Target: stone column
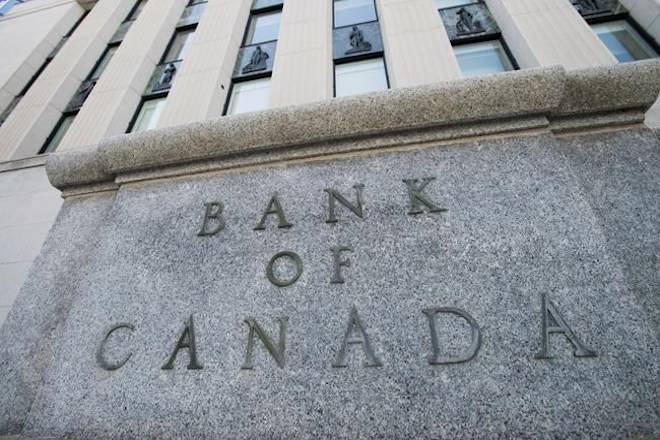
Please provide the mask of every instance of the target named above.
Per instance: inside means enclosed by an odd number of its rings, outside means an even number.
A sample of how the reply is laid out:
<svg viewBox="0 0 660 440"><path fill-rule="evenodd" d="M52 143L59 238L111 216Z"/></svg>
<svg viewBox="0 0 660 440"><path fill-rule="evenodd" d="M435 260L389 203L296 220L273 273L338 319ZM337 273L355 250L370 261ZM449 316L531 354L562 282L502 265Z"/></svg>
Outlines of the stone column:
<svg viewBox="0 0 660 440"><path fill-rule="evenodd" d="M167 47L179 19L187 2L179 0L167 2L148 1L129 31L59 146L59 150L73 149L95 144L105 137L124 133L138 106L142 95L149 80Z"/></svg>
<svg viewBox="0 0 660 440"><path fill-rule="evenodd" d="M49 55L85 11L79 4L72 0L65 3L60 2L56 3L52 0L42 0L16 6L8 16L0 18L0 41L11 42L11 50L4 50L2 54L2 63L0 63L0 113L6 109L15 97L19 95L22 90L41 67Z"/></svg>
<svg viewBox="0 0 660 440"><path fill-rule="evenodd" d="M28 92L0 129L0 159L13 159L32 156L38 152L59 120L63 111L81 83L91 70L106 46L111 37L134 3L133 0L100 0L83 21L55 58L32 86Z"/></svg>
<svg viewBox="0 0 660 440"><path fill-rule="evenodd" d="M590 28L568 0L484 0L501 29L504 38L521 68L541 66L561 65L568 69L577 69L617 63L615 58Z"/></svg>
<svg viewBox="0 0 660 440"><path fill-rule="evenodd" d="M272 107L300 104L327 99L333 97L332 33L332 1L285 0L272 78Z"/></svg>
<svg viewBox="0 0 660 440"><path fill-rule="evenodd" d="M377 4L390 84L392 88L419 85L456 79L461 77L460 70L440 16L432 0L377 0Z"/></svg>
<svg viewBox="0 0 660 440"><path fill-rule="evenodd" d="M180 71L177 75L169 94L167 104L157 126L162 127L171 126L220 117L230 87L232 74L251 8L252 0L209 0L205 11L199 23L190 49Z"/></svg>

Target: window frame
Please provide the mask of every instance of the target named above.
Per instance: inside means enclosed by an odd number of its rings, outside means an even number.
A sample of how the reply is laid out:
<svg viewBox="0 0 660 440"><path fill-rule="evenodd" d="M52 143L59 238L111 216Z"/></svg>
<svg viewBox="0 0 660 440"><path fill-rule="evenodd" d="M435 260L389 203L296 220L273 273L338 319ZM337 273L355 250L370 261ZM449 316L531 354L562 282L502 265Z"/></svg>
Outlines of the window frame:
<svg viewBox="0 0 660 440"><path fill-rule="evenodd" d="M336 91L337 93L337 86L336 67L339 65L348 64L356 62L365 61L373 59L382 59L383 63L385 76L387 87L385 90L391 90L391 84L388 71L388 67L386 58L384 52L378 52L374 54L373 53L352 57L334 61L333 66L333 98L337 98ZM354 96L360 96L358 95L351 95ZM370 92L364 92L367 93L372 93Z"/></svg>
<svg viewBox="0 0 660 440"><path fill-rule="evenodd" d="M451 9L455 8L462 7L474 4L482 3L482 1L480 0L466 0L466 2L462 4L455 6L444 7L440 8L436 7L434 8L438 11L447 9ZM434 6L436 6L435 0L434 1Z"/></svg>
<svg viewBox="0 0 660 440"><path fill-rule="evenodd" d="M282 5L269 6L269 7L252 10L250 12L243 35L241 44L241 48L271 43L279 40L279 35L281 28L281 17L283 9ZM250 26L253 20L256 16L267 14L271 14L274 13L280 13L280 23L278 29L278 38L270 40L262 41L254 43L247 43L248 34L250 29Z"/></svg>
<svg viewBox="0 0 660 440"><path fill-rule="evenodd" d="M228 91L227 97L225 101L225 104L223 109L222 116L232 116L228 112L230 105L233 92L236 85L243 83L272 77L272 73L268 72L266 73L260 74L238 79L232 81ZM242 112L237 114L243 114Z"/></svg>
<svg viewBox="0 0 660 440"><path fill-rule="evenodd" d="M71 112L64 112L60 117L57 123L38 152L37 155L49 154L57 150L61 142L55 147L55 149L49 152L46 151L54 138L66 119L73 116L75 122L75 118L78 114L79 110ZM67 133L71 126L69 126L63 136L62 138L63 140Z"/></svg>
<svg viewBox="0 0 660 440"><path fill-rule="evenodd" d="M149 0L137 0L134 5L131 9L129 13L126 17L122 23L131 22L136 21ZM143 4L142 8L140 8L141 3L142 4ZM137 15L134 17L132 16L136 14L137 11Z"/></svg>
<svg viewBox="0 0 660 440"><path fill-rule="evenodd" d="M371 0L374 8L375 19L367 21L349 24L347 25L337 26L335 16L336 15L335 10L335 5L337 0L332 0L332 28L333 30L347 27L370 23L379 22L379 15L378 6L376 0Z"/></svg>
<svg viewBox="0 0 660 440"><path fill-rule="evenodd" d="M148 101L163 99L164 97L166 100L169 94L169 90L167 91L149 95L145 95L141 97L140 102L135 111L126 131L127 134L136 133L140 133L132 131L138 119L144 104ZM147 129L142 131L148 131Z"/></svg>
<svg viewBox="0 0 660 440"><path fill-rule="evenodd" d="M463 39L459 42L452 44L452 49L460 46L491 41L499 41L507 57L513 68L512 71L520 70L520 66L517 61L506 41L503 37L501 31L500 33L478 36L476 36Z"/></svg>
<svg viewBox="0 0 660 440"><path fill-rule="evenodd" d="M660 57L660 44L644 29L632 17L629 12L624 12L605 16L599 16L590 18L588 17L582 17L596 36L600 42L600 38L592 28L593 25L623 20L630 25L633 30L637 32L640 37L659 55L656 58ZM612 53L609 49L608 47L608 52Z"/></svg>

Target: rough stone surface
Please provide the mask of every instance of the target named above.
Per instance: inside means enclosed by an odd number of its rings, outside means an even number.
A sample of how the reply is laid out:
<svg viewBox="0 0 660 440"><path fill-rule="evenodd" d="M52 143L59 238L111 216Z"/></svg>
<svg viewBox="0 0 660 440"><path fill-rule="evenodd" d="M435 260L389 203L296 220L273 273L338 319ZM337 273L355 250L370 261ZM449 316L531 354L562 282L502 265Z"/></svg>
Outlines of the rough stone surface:
<svg viewBox="0 0 660 440"><path fill-rule="evenodd" d="M74 186L111 181L122 173L137 172L188 163L230 159L236 157L302 147L317 147L319 155L324 153L320 146L329 141L351 140L360 138L436 128L450 128L459 125L473 124L477 126L521 116L565 117L581 115L581 125L598 124L603 118L583 118L590 115L616 111L645 110L654 102L660 90L660 60L649 61L566 72L560 67L532 69L482 77L386 91L252 113L229 116L215 120L110 138L93 148L78 154L55 154L49 159L48 170L54 186L63 189ZM464 136L460 130L455 136Z"/></svg>
<svg viewBox="0 0 660 440"><path fill-rule="evenodd" d="M0 375L2 382L0 396L0 434L14 434L19 433L43 379L43 373L53 363L62 341L62 333L69 310L76 297L79 280L87 273L86 259L94 244L94 235L105 213L112 205L112 195L90 197L83 200L70 200L64 204L53 227L23 286L4 324L0 329Z"/></svg>
<svg viewBox="0 0 660 440"><path fill-rule="evenodd" d="M34 395L23 433L27 437L47 436L88 439L349 438L653 438L660 436L658 413L658 271L660 199L660 145L654 133L644 128L558 139L549 133L479 141L337 160L266 167L121 186L115 198L79 198L67 202L23 297L24 304L13 312L0 335L0 370L11 395L0 394L3 416L17 398L23 412ZM470 363L430 366L431 339L424 307L461 307L475 318L482 331L482 348ZM599 356L577 359L563 335L550 336L551 361L534 359L541 346L541 296L546 293L581 340ZM277 318L288 317L285 368L280 368L257 339L253 370L242 370L247 338L246 317L253 317L277 341ZM360 345L349 347L348 368L333 368L352 306L357 308L381 367L364 367ZM23 374L32 375L30 356L42 357L34 347L21 354L17 342L35 340L29 324L45 314L59 324L46 326L48 362L41 360L42 386L29 376L29 396L17 392ZM267 280L264 270L271 256L286 249L300 254L305 268L294 285L278 289ZM447 212L408 216L409 203L403 178L437 177L424 192ZM332 187L354 202L353 184L364 184L365 216L363 221L339 204L337 225L327 224L327 195L322 189ZM192 313L202 370L187 370L188 354L180 352L173 370L161 370ZM443 353L458 355L469 342L469 329L460 319L438 319L438 336ZM136 332L117 334L105 348L107 359L115 361L132 352L126 365L113 373L99 369L94 356L103 336L112 324L133 323ZM205 202L223 201L226 228L214 237L199 237ZM272 215L265 231L253 231L275 190L292 228L279 229ZM342 269L346 283L332 285L332 246L351 246L351 266Z"/></svg>

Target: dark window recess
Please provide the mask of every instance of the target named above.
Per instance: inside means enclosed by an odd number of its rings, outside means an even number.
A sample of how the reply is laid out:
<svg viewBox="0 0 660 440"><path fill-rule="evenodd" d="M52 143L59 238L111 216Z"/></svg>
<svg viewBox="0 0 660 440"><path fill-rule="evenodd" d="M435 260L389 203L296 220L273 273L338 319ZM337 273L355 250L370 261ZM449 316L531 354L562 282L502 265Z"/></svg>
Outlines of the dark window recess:
<svg viewBox="0 0 660 440"><path fill-rule="evenodd" d="M68 114L64 114L59 121L55 128L38 154L42 154L49 153L55 151L68 131L74 120L78 112Z"/></svg>
<svg viewBox="0 0 660 440"><path fill-rule="evenodd" d="M119 44L123 39L126 35L134 22L138 17L146 4L148 0L137 0L134 6L128 15L116 31L110 40L108 44Z"/></svg>
<svg viewBox="0 0 660 440"><path fill-rule="evenodd" d="M259 13L251 15L245 37L243 46L247 46L277 40L278 36L281 16L281 11L274 11L270 12Z"/></svg>

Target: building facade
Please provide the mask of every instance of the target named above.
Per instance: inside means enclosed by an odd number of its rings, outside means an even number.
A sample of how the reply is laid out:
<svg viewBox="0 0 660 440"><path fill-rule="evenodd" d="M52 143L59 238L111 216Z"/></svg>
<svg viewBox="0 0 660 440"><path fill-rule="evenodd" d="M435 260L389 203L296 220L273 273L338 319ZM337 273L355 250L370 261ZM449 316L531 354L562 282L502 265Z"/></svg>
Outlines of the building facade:
<svg viewBox="0 0 660 440"><path fill-rule="evenodd" d="M651 0L0 0L0 125L0 327L0 367L8 390L0 399L0 435L94 438L415 437L443 438L601 435L610 438L658 435L657 386L645 387L659 367L648 347L657 347L657 220L659 102L660 2ZM454 336L453 355L443 355L439 317L450 314L465 325L442 328ZM428 303L434 291L471 291L453 305ZM545 363L560 348L549 343L563 336L575 356ZM431 338L418 341L404 317L431 327ZM441 423L432 409L442 392L449 393ZM213 402L209 390L239 393L237 413L228 394ZM345 329L340 345L318 328ZM167 421L185 413L195 427ZM524 314L539 303L541 323ZM492 318L489 310L498 310L510 329ZM406 352L432 347L432 357ZM207 294L227 287L226 299ZM391 323L377 331L376 315ZM502 387L512 387L514 397L502 397ZM336 288L362 288L342 296ZM172 355L154 365L162 350ZM609 315L618 309L625 325ZM325 311L341 314L338 325ZM375 385L358 392L355 383ZM287 324L294 343L286 346Z"/></svg>

